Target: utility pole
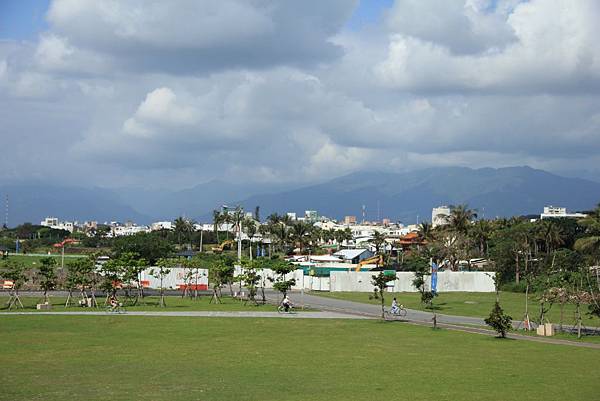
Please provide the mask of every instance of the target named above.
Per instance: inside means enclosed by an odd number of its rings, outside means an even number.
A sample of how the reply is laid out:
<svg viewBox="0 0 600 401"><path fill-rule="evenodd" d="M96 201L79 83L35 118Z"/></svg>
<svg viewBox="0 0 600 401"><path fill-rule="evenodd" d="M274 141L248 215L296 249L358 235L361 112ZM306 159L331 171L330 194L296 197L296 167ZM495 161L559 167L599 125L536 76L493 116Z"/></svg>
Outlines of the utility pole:
<svg viewBox="0 0 600 401"><path fill-rule="evenodd" d="M7 193L5 200L5 215L4 228L7 229L8 229L8 225L9 209L9 197Z"/></svg>

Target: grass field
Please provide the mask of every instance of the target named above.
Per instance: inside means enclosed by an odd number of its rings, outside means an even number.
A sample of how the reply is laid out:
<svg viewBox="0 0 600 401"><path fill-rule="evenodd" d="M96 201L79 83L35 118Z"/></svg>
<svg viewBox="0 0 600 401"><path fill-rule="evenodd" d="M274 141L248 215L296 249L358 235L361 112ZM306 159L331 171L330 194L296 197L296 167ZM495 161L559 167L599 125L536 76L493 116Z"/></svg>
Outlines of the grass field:
<svg viewBox="0 0 600 401"><path fill-rule="evenodd" d="M596 400L600 391L600 350L511 340L501 340L490 337L379 321L148 317L124 316L74 316L0 316L0 346L2 350L3 373L0 377L0 400L316 400L399 400Z"/></svg>
<svg viewBox="0 0 600 401"><path fill-rule="evenodd" d="M166 297L167 308L158 308L159 296L152 296L146 297L138 302L138 305L134 306L125 303L125 309L128 311L245 311L275 311L276 307L268 304L259 306L249 303L246 305L242 302L227 296L221 297L222 303L218 304L213 303L209 303L211 297L204 295L195 300L188 298L182 298L178 296L172 296ZM95 311L99 310L95 308L83 308L76 306L64 308L66 297L51 297L50 301L53 311ZM28 297L20 296L25 309L20 308L16 309L13 307L12 311L36 311L36 304L43 302L43 297ZM0 311L6 311L6 305L9 298L5 296L0 296ZM104 305L105 298L97 298L99 305ZM73 304L77 304L78 298L75 297ZM122 296L119 300L125 300ZM39 311L41 314L45 311Z"/></svg>
<svg viewBox="0 0 600 401"><path fill-rule="evenodd" d="M495 301L495 293L446 292L438 295L434 300L434 306L438 313L453 315L480 317L488 317ZM500 296L501 307L515 320L521 320L524 314L525 306L525 294L502 292ZM312 295L316 295L365 303L380 304L380 299L369 299L369 293L351 292L311 292ZM410 309L425 310L420 301L420 293L385 293L386 305L390 305L393 297L397 297L399 303ZM539 316L539 301L535 295L530 295L529 312L531 320L536 320ZM564 324L575 324L575 307L569 304L564 306ZM600 326L600 319L591 317L587 313L588 309L585 305L582 309L582 315L584 324L592 326ZM546 317L553 323L560 323L560 306L556 303Z"/></svg>
<svg viewBox="0 0 600 401"><path fill-rule="evenodd" d="M47 256L53 257L57 261L57 266L61 267L62 258L60 254L54 253L50 255L42 255L38 254L32 255L24 254L26 255L13 255L9 256L8 260L18 261L22 263L27 267L36 267L40 265L40 259ZM65 255L65 265L74 258L78 258L85 257L85 255Z"/></svg>

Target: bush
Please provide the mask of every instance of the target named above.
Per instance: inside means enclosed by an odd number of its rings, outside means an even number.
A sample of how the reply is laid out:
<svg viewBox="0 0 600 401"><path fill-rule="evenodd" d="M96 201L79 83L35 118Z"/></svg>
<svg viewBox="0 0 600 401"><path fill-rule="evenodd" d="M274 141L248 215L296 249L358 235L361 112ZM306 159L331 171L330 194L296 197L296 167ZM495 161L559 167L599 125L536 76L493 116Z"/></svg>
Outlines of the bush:
<svg viewBox="0 0 600 401"><path fill-rule="evenodd" d="M506 338L506 333L512 326L512 317L504 313L504 312L499 303L495 301L495 304L488 318L485 319L485 323L494 329L502 338Z"/></svg>
<svg viewBox="0 0 600 401"><path fill-rule="evenodd" d="M511 282L505 283L500 286L500 290L506 292L521 293L525 293L526 291L526 282L527 281L523 280L518 283L518 284L515 282Z"/></svg>

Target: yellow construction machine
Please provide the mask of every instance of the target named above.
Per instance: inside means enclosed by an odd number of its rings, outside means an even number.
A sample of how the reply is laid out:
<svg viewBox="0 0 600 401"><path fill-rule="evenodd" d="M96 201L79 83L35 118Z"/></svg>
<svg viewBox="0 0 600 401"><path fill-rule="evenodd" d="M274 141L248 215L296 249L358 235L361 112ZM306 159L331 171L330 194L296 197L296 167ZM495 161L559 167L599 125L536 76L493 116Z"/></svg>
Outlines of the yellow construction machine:
<svg viewBox="0 0 600 401"><path fill-rule="evenodd" d="M214 253L222 253L227 247L227 249L231 249L234 243L234 241L232 240L224 240L220 245L211 248Z"/></svg>
<svg viewBox="0 0 600 401"><path fill-rule="evenodd" d="M362 267L365 265L371 264L375 264L377 267L382 266L383 266L384 262L383 257L382 255L375 255L375 256L368 258L364 259L358 263L357 267L355 269L356 272L360 272Z"/></svg>

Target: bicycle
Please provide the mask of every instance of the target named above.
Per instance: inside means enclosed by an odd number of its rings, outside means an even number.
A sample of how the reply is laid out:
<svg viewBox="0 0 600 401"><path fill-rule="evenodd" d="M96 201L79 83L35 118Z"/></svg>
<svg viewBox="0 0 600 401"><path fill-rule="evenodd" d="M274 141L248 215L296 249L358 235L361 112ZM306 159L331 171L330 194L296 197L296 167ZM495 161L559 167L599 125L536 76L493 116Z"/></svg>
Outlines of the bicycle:
<svg viewBox="0 0 600 401"><path fill-rule="evenodd" d="M389 317L394 318L398 317L402 318L406 316L407 315L407 311L402 304L395 310L387 310L384 312L386 316L386 318Z"/></svg>
<svg viewBox="0 0 600 401"><path fill-rule="evenodd" d="M294 307L293 305L289 305L287 312L284 305L280 304L277 309L278 313L292 314L296 312L293 311Z"/></svg>
<svg viewBox="0 0 600 401"><path fill-rule="evenodd" d="M115 306L109 305L106 306L105 311L108 314L122 314L126 313L126 311L123 307L122 304L119 303L119 304Z"/></svg>

